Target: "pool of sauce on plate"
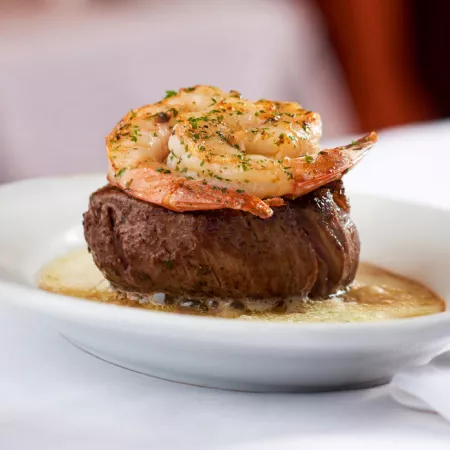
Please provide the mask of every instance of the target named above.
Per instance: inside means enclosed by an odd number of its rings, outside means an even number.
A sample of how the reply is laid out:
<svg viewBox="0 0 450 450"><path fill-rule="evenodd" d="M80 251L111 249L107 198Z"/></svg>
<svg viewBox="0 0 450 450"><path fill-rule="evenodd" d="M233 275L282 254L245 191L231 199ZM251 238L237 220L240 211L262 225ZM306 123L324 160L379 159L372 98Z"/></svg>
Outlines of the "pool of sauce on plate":
<svg viewBox="0 0 450 450"><path fill-rule="evenodd" d="M236 317L242 320L258 320L284 322L361 322L405 318L439 313L445 310L445 301L422 284L367 263L360 263L355 281L347 290L329 299L318 300L300 299L291 299L287 302L289 306L284 312L266 312L248 313L248 311L221 311L220 317ZM38 282L40 288L55 293L108 303L162 311L181 312L179 307L165 303L163 294L158 294L150 301L139 296L125 295L112 289L94 263L91 256L86 249L78 249L54 260L41 271ZM183 312L196 313L188 308Z"/></svg>

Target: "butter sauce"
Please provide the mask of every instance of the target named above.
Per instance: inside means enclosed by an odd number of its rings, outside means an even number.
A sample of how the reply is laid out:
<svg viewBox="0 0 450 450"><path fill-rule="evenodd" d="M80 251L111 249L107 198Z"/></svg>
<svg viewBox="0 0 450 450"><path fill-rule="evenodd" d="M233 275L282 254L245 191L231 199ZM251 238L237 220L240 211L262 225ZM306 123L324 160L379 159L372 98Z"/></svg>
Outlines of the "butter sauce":
<svg viewBox="0 0 450 450"><path fill-rule="evenodd" d="M439 313L445 310L445 301L422 284L367 263L360 263L354 283L344 292L329 299L305 299L295 298L284 301L283 308L276 309L270 308L270 312L247 307L251 304L244 301L237 308L234 302L223 302L225 306L218 308L195 308L194 301L174 302L160 294L150 297L133 294L124 294L114 290L95 265L91 256L86 249L77 249L57 258L44 267L39 275L38 284L41 289L60 294L108 303L161 311L196 314L205 314L226 317L234 317L243 320L256 320L286 322L364 322L405 318ZM209 302L219 304L216 299Z"/></svg>

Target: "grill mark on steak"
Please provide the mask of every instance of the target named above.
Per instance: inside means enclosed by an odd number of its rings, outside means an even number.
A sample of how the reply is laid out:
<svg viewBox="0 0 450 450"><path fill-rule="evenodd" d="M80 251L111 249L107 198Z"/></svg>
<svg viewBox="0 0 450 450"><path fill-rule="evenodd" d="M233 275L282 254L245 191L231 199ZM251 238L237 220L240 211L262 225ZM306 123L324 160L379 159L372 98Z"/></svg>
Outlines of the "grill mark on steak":
<svg viewBox="0 0 450 450"><path fill-rule="evenodd" d="M339 286L342 274L341 269L344 264L340 264L343 255L341 251L343 248L338 237L340 225L339 222L334 222L335 211L342 211L338 208L332 208L333 202L329 189L323 190L319 189L317 193L320 197L312 198L302 217L302 225L310 238L310 241L317 255L318 269L319 273L316 282L311 291L311 296L316 297L325 296L334 285Z"/></svg>
<svg viewBox="0 0 450 450"><path fill-rule="evenodd" d="M222 291L222 285L221 278L214 268L213 259L209 257L209 254L207 250L203 250L204 256L206 260L208 265L211 269L211 273L214 277L218 286L219 291Z"/></svg>
<svg viewBox="0 0 450 450"><path fill-rule="evenodd" d="M106 214L108 217L113 235L114 246L116 250L118 259L122 265L125 272L128 270L129 264L126 257L123 247L121 239L116 226L116 211L110 207L106 207Z"/></svg>
<svg viewBox="0 0 450 450"><path fill-rule="evenodd" d="M318 257L320 275L311 292L312 297L322 297L328 293L333 285L338 290L349 284L354 278L359 258L359 242L354 225L348 214L349 208L348 203L343 194L343 188L332 191L321 188L317 192L321 197L313 200L313 207L304 213L304 224ZM338 205L338 208L329 207L334 204ZM346 209L342 209L339 205L343 205Z"/></svg>

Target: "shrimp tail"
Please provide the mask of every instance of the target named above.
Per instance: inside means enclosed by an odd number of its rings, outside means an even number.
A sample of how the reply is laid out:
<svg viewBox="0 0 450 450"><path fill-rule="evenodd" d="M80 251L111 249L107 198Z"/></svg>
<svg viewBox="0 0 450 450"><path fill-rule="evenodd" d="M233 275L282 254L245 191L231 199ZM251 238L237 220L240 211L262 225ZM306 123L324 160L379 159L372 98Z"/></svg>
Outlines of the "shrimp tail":
<svg viewBox="0 0 450 450"><path fill-rule="evenodd" d="M310 162L310 157L298 158L294 168L294 180L295 178L293 198L295 198L306 194L324 185L341 178L365 156L378 139L376 132L371 133L347 145L330 149L321 150L314 160Z"/></svg>
<svg viewBox="0 0 450 450"><path fill-rule="evenodd" d="M187 183L186 180L180 179L177 188L167 195L164 201L164 206L175 211L206 210L211 210L227 208L249 212L261 218L265 219L271 217L273 213L272 209L262 200L257 197L244 193L240 193L231 189L212 186L201 181Z"/></svg>
<svg viewBox="0 0 450 450"><path fill-rule="evenodd" d="M173 211L180 212L204 210L213 210L226 208L245 211L264 219L271 217L273 212L269 205L257 197L243 192L208 184L204 181L190 180L184 178L171 176L160 172L150 165L146 167L140 167L128 170L118 178L111 170L108 175L108 182L122 189L132 196L141 200L162 206Z"/></svg>

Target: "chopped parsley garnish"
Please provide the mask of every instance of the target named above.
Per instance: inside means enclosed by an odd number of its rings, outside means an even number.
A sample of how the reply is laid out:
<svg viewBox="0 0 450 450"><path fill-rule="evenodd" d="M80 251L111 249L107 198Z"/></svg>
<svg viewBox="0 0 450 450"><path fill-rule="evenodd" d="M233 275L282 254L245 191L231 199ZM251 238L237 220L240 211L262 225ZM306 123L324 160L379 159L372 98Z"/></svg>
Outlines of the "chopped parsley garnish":
<svg viewBox="0 0 450 450"><path fill-rule="evenodd" d="M171 170L167 169L165 169L163 173L166 174L170 174L171 172Z"/></svg>
<svg viewBox="0 0 450 450"><path fill-rule="evenodd" d="M165 263L169 269L172 269L173 267L173 260L169 259L165 261Z"/></svg>
<svg viewBox="0 0 450 450"><path fill-rule="evenodd" d="M164 170L164 168L162 167L160 167L155 170L158 172L163 172Z"/></svg>
<svg viewBox="0 0 450 450"><path fill-rule="evenodd" d="M216 133L220 138L223 141L227 141L227 139L223 134L221 131L217 131Z"/></svg>
<svg viewBox="0 0 450 450"><path fill-rule="evenodd" d="M137 142L137 138L141 135L138 133L139 129L139 127L137 126L133 126L130 138L133 142Z"/></svg>
<svg viewBox="0 0 450 450"><path fill-rule="evenodd" d="M157 137L158 136L156 132L154 132L153 135L155 137Z"/></svg>
<svg viewBox="0 0 450 450"><path fill-rule="evenodd" d="M243 190L236 190L237 193L242 194L246 191Z"/></svg>
<svg viewBox="0 0 450 450"><path fill-rule="evenodd" d="M197 88L193 87L189 87L185 88L186 93L187 92L191 92L195 90Z"/></svg>
<svg viewBox="0 0 450 450"><path fill-rule="evenodd" d="M118 171L117 176L118 177L119 177L123 175L123 173L128 169L124 168L122 168Z"/></svg>
<svg viewBox="0 0 450 450"><path fill-rule="evenodd" d="M194 117L187 118L192 128L197 129L199 121L206 121L206 122L210 119L206 116L201 116L196 118Z"/></svg>
<svg viewBox="0 0 450 450"><path fill-rule="evenodd" d="M314 158L310 155L305 155L305 157L304 157L306 162L309 163L310 163L314 162Z"/></svg>
<svg viewBox="0 0 450 450"><path fill-rule="evenodd" d="M167 111L171 111L174 119L175 118L176 118L178 114L178 110L174 108L171 108Z"/></svg>
<svg viewBox="0 0 450 450"><path fill-rule="evenodd" d="M177 95L177 92L172 90L166 90L166 94L164 98L165 99L169 98L173 96Z"/></svg>

